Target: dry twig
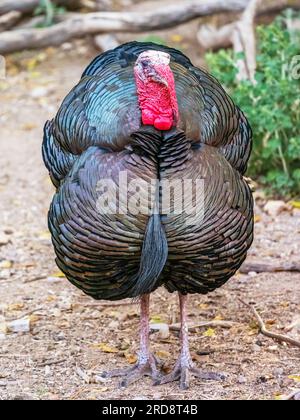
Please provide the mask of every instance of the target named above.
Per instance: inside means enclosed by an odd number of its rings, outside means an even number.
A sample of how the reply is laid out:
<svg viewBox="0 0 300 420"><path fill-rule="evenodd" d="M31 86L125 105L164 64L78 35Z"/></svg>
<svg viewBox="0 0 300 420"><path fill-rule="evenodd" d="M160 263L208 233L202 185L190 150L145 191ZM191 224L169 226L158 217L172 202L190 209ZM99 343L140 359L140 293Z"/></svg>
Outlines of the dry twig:
<svg viewBox="0 0 300 420"><path fill-rule="evenodd" d="M215 328L219 327L223 328L227 328L229 329L236 325L237 325L237 323L229 321L213 320L211 321L205 321L194 324L189 326L189 331L192 332L196 332L198 328ZM173 324L169 326L169 329L173 331L180 331L180 324Z"/></svg>
<svg viewBox="0 0 300 420"><path fill-rule="evenodd" d="M266 336L281 342L285 342L293 346L298 347L300 348L300 343L299 341L285 335L274 333L269 331L266 327L264 322L258 312L253 305L247 303L241 299L239 299L241 303L249 308L253 313L258 323L260 330L261 333Z"/></svg>
<svg viewBox="0 0 300 420"><path fill-rule="evenodd" d="M282 399L287 401L295 399L298 400L300 400L300 389L298 389L294 391L287 396L282 398Z"/></svg>
<svg viewBox="0 0 300 420"><path fill-rule="evenodd" d="M12 11L5 14L2 16L0 16L0 32L7 30L14 26L21 18L22 14L20 12L16 11Z"/></svg>
<svg viewBox="0 0 300 420"><path fill-rule="evenodd" d="M274 263L253 263L247 262L242 265L242 266L239 271L239 272L243 274L247 274L251 272L261 273L268 272L274 273L277 272L300 272L300 264L294 263L280 263L282 264Z"/></svg>

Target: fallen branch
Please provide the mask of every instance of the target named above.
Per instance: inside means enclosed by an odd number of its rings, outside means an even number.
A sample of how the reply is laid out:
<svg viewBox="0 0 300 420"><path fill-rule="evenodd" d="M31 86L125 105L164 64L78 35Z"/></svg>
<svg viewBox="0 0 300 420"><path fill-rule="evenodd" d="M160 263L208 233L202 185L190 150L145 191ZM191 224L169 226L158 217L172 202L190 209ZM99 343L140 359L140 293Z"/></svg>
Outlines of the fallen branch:
<svg viewBox="0 0 300 420"><path fill-rule="evenodd" d="M41 363L37 364L37 367L44 367L48 366L55 365L63 363L67 361L67 359L61 359L59 360L45 361Z"/></svg>
<svg viewBox="0 0 300 420"><path fill-rule="evenodd" d="M243 274L247 274L251 272L260 273L265 273L271 272L269 273L284 272L300 272L300 264L296 263L283 263L279 264L267 263L253 263L247 262L242 265L242 266L239 271L239 272Z"/></svg>
<svg viewBox="0 0 300 420"><path fill-rule="evenodd" d="M195 18L213 15L217 13L230 13L243 11L249 0L229 0L226 2L219 0L213 0L205 2L201 1L192 0L182 4L165 6L155 11L140 13L142 12L102 12L82 14L55 25L49 28L39 29L30 29L18 30L10 32L3 32L0 36L0 54L5 54L26 49L33 49L59 45L74 38L78 38L88 35L111 32L130 32L130 33L150 31L160 29L165 29L190 21Z"/></svg>
<svg viewBox="0 0 300 420"><path fill-rule="evenodd" d="M35 313L36 312L38 312L44 309L43 307L38 307L40 308L35 308L37 309L30 310L17 317L11 318L7 318L7 321L10 322L17 321L25 318Z"/></svg>
<svg viewBox="0 0 300 420"><path fill-rule="evenodd" d="M260 330L261 333L266 336L270 338L274 339L278 341L287 343L293 346L300 348L300 341L294 339L285 335L283 335L271 332L267 329L264 322L259 314L253 305L247 303L241 299L239 299L241 303L249 308L253 313L258 323Z"/></svg>
<svg viewBox="0 0 300 420"><path fill-rule="evenodd" d="M291 393L287 396L282 398L282 400L287 400L285 401L294 400L300 400L300 389L299 389L297 390L296 390Z"/></svg>
<svg viewBox="0 0 300 420"><path fill-rule="evenodd" d="M217 327L229 329L238 324L235 322L227 321L213 320L211 321L205 321L195 324L189 325L189 331L191 332L195 332L200 328L217 328ZM173 324L168 327L172 331L180 331L182 325L178 324Z"/></svg>
<svg viewBox="0 0 300 420"><path fill-rule="evenodd" d="M105 34L103 35L99 35L95 36L94 41L96 47L102 52L104 52L108 50L113 49L119 46L120 44L114 35L110 34Z"/></svg>
<svg viewBox="0 0 300 420"><path fill-rule="evenodd" d="M219 28L213 25L202 25L199 30L197 34L197 38L200 45L203 51L211 50L216 51L223 48L228 48L232 47L233 43L233 34L236 27L237 22L231 22ZM296 10L300 10L300 0L291 1L285 0L278 1L265 4L265 2L257 9L256 13L256 17L270 16L271 15L280 13L287 8L292 8ZM298 26L296 21L292 29L296 29Z"/></svg>
<svg viewBox="0 0 300 420"><path fill-rule="evenodd" d="M47 279L47 275L40 275L42 276L38 276L24 280L23 283L26 284L26 283L30 283L38 281L45 280Z"/></svg>
<svg viewBox="0 0 300 420"><path fill-rule="evenodd" d="M232 38L233 48L236 55L244 52L244 58L238 59L236 64L238 69L237 80L239 82L245 80L250 80L252 84L256 83L255 79L256 65L256 41L254 20L256 15L256 11L261 0L250 0L250 1L241 18L236 24L233 33Z"/></svg>
<svg viewBox="0 0 300 420"><path fill-rule="evenodd" d="M18 11L12 11L8 13L7 13L2 16L0 16L0 32L7 30L14 26L21 18L22 17L22 13Z"/></svg>

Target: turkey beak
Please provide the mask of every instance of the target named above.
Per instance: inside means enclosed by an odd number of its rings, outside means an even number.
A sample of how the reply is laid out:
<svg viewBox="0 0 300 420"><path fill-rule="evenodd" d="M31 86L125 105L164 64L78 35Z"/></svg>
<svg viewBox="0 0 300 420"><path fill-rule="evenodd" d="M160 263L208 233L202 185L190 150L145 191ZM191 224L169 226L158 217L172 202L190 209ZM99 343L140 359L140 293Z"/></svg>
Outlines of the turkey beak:
<svg viewBox="0 0 300 420"><path fill-rule="evenodd" d="M161 76L155 69L152 74L151 72L150 74L151 80L157 83L159 83L165 86L166 87L168 87L168 83L166 79Z"/></svg>

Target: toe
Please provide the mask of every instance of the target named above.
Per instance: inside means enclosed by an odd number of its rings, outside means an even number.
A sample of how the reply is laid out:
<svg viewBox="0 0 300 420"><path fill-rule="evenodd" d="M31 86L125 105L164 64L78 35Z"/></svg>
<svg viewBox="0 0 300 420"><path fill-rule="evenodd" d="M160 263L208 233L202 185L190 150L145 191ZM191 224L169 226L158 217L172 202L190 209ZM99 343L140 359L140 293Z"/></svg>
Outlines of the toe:
<svg viewBox="0 0 300 420"><path fill-rule="evenodd" d="M173 382L178 380L179 378L180 380L181 372L179 369L177 369L175 370L169 374L160 378L160 379L154 382L154 385L161 385Z"/></svg>
<svg viewBox="0 0 300 420"><path fill-rule="evenodd" d="M187 390L189 387L189 369L187 368L182 368L181 372L180 381L180 389L185 390Z"/></svg>
<svg viewBox="0 0 300 420"><path fill-rule="evenodd" d="M130 374L120 381L119 387L122 388L126 388L130 385L136 382L142 378L143 378L144 374L142 371L137 370L137 371Z"/></svg>

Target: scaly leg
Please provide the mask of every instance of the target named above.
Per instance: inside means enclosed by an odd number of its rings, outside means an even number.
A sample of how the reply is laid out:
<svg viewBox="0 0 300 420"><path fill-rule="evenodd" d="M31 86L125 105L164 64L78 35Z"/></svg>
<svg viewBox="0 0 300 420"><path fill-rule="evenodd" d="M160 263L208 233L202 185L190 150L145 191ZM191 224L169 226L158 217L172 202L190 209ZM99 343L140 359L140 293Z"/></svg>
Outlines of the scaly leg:
<svg viewBox="0 0 300 420"><path fill-rule="evenodd" d="M163 377L155 382L155 385L159 385L168 383L180 380L180 388L184 390L189 388L189 383L190 375L192 375L203 380L225 380L225 375L216 373L208 372L204 372L196 368L193 362L190 354L189 345L188 331L187 314L187 296L179 293L180 308L181 324L181 331L180 335L181 343L181 353L177 362L172 372L164 377Z"/></svg>
<svg viewBox="0 0 300 420"><path fill-rule="evenodd" d="M159 380L160 376L155 357L150 353L149 344L149 310L150 294L141 296L141 301L140 303L141 307L140 330L140 349L138 357L138 362L133 367L126 369L119 369L108 372L103 372L102 377L106 378L119 377L123 377L120 383L120 387L124 388L146 376L150 376L155 381Z"/></svg>

